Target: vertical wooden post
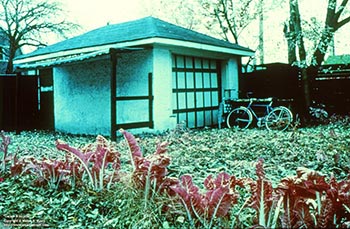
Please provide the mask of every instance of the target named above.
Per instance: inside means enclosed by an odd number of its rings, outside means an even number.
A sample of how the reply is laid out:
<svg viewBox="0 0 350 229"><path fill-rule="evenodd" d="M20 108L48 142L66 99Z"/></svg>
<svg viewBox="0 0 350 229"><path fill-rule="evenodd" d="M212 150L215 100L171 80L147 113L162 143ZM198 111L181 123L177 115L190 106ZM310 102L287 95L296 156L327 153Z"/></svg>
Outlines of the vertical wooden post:
<svg viewBox="0 0 350 229"><path fill-rule="evenodd" d="M245 92L246 88L244 85L246 78L243 77L243 70L242 61L242 57L238 57L240 58L237 58L238 77L238 83L237 87L238 93L238 98L244 98L247 96L242 94L242 89L244 89L244 93L247 93Z"/></svg>
<svg viewBox="0 0 350 229"><path fill-rule="evenodd" d="M152 77L153 79L152 73L149 73L148 76L148 86L149 92L148 90L149 102L149 126L150 128L154 128L153 113L153 82Z"/></svg>
<svg viewBox="0 0 350 229"><path fill-rule="evenodd" d="M116 57L117 50L112 48L111 47L110 52L111 68L110 87L111 115L111 140L114 141L116 140L116 96L117 80L116 82L117 74L117 55Z"/></svg>
<svg viewBox="0 0 350 229"><path fill-rule="evenodd" d="M20 96L19 87L19 80L20 74L18 71L15 76L15 107L14 117L15 133L18 134L20 133L19 126L18 114L19 110L18 108L19 104L19 94Z"/></svg>

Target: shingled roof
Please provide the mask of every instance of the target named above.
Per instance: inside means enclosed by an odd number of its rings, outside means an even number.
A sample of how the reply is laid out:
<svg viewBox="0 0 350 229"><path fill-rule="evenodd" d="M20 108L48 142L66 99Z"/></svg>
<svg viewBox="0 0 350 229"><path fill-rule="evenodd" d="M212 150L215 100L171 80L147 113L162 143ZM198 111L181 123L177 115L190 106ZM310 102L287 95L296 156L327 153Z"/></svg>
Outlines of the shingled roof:
<svg viewBox="0 0 350 229"><path fill-rule="evenodd" d="M240 50L244 52L254 52L247 48L200 33L175 25L153 17L146 17L136 20L118 24L108 25L60 42L21 56L16 59L22 59L59 52L98 46L140 40L150 38L164 38L198 43L232 49Z"/></svg>

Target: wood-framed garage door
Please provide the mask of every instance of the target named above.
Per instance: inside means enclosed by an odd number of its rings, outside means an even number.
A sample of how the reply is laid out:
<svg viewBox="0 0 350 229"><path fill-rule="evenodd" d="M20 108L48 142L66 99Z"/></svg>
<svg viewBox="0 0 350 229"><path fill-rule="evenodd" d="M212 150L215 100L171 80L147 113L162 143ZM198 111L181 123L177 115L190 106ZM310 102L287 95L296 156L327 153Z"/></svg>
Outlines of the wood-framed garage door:
<svg viewBox="0 0 350 229"><path fill-rule="evenodd" d="M195 128L207 126L213 126L217 124L217 116L219 103L221 100L221 91L220 87L221 83L221 70L220 61L214 59L210 59L179 55L174 55L173 58L172 70L173 86L173 113L176 115L178 123L185 122L187 127L191 128Z"/></svg>

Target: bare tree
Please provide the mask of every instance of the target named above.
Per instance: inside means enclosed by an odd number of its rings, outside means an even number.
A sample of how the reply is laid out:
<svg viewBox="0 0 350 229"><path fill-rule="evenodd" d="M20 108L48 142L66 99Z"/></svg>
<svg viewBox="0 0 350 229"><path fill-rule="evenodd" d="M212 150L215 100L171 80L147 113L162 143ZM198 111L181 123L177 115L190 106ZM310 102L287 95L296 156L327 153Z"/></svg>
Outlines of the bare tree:
<svg viewBox="0 0 350 229"><path fill-rule="evenodd" d="M180 1L176 0L150 0L151 7L148 9L148 13L151 15L173 23L192 30L203 31L203 20L206 20L202 16L200 0L184 0Z"/></svg>
<svg viewBox="0 0 350 229"><path fill-rule="evenodd" d="M265 50L264 49L264 24L266 19L268 19L269 13L272 10L279 7L284 0L202 0L202 5L207 11L207 18L212 18L212 23L209 23L210 31L214 30L211 28L220 28L220 34L222 38L237 44L241 44L242 40L250 43L250 47L257 50L257 55L259 63L263 64L265 60L264 55ZM248 34L249 38L243 36L247 35L247 31L251 31ZM257 29L253 29L256 25L260 25Z"/></svg>
<svg viewBox="0 0 350 229"><path fill-rule="evenodd" d="M232 0L211 0L213 1L206 0L202 0L202 6L207 10L207 15L213 19L212 23L207 25L211 27L219 26L221 35L224 39L232 42L238 44L239 42L239 37L242 32L251 22L257 18L259 11L255 10L256 6L256 0L244 0L240 1Z"/></svg>
<svg viewBox="0 0 350 229"><path fill-rule="evenodd" d="M48 45L42 41L41 36L42 36L52 33L64 36L68 32L79 27L75 24L62 19L63 14L63 10L58 2L51 2L48 0L0 0L0 33L8 40L6 41L9 45L9 48L6 54L8 58L7 73L11 73L14 71L13 60L15 57L16 52L25 46L40 47Z"/></svg>
<svg viewBox="0 0 350 229"><path fill-rule="evenodd" d="M341 19L345 9L348 4L348 0L343 0L339 6L337 4L337 0L328 0L327 11L323 29L321 31L314 39L318 40L317 44L310 61L308 61L304 40L305 31L302 26L302 22L299 9L299 4L298 0L289 0L290 12L290 17L289 22L285 24L284 31L285 36L288 42L289 63L298 65L301 70L301 75L303 86L305 112L311 104L310 80L311 76L307 70L310 66L317 67L321 65L323 61L328 48L332 43L335 32L350 21L350 16Z"/></svg>

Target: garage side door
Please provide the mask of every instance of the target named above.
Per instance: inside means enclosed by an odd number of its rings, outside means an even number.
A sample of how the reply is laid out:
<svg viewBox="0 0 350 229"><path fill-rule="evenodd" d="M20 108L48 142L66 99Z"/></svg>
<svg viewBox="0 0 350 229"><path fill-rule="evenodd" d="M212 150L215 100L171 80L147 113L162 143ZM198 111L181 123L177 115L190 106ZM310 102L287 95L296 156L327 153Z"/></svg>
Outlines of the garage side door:
<svg viewBox="0 0 350 229"><path fill-rule="evenodd" d="M188 128L195 128L207 126L212 126L217 124L217 113L219 102L221 99L220 87L221 83L220 62L216 60L194 57L178 55L174 55L173 58L172 74L173 82L173 113L176 115L178 123L185 122Z"/></svg>

